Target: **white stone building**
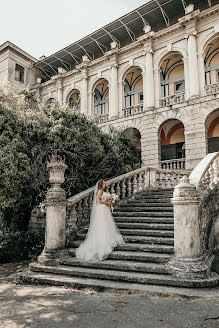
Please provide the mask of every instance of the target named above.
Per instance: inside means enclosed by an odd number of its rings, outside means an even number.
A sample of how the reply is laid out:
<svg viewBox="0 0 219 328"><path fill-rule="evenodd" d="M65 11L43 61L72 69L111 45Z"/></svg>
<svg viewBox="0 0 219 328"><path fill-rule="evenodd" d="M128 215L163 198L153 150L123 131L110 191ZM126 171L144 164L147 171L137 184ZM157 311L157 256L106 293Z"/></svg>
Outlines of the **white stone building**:
<svg viewBox="0 0 219 328"><path fill-rule="evenodd" d="M136 146L141 148L142 164L147 166L167 168L181 168L192 169L208 152L219 151L219 0L194 0L187 7L184 0L151 0L151 1L93 33L52 55L34 63L34 70L38 69L36 91L41 100L48 104L53 100L57 101L61 106L69 106L69 110L76 110L90 116L97 116L100 127L109 132L113 128L123 130L130 129L136 140Z"/></svg>
<svg viewBox="0 0 219 328"><path fill-rule="evenodd" d="M38 60L21 49L12 43L7 41L0 46L0 83L5 84L9 82L11 83L20 91L27 87L28 84L31 85L36 83L36 77L38 73L38 70L33 68L33 64L37 62Z"/></svg>

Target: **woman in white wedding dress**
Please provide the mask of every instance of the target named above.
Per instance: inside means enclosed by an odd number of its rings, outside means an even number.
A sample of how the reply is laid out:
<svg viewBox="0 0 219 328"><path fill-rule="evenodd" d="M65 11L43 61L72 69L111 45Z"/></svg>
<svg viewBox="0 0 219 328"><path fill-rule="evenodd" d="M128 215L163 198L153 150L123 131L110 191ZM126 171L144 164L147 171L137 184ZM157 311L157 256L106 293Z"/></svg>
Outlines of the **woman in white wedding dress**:
<svg viewBox="0 0 219 328"><path fill-rule="evenodd" d="M101 180L97 182L94 193L93 205L90 220L90 224L86 238L82 243L76 250L76 256L79 260L86 261L101 261L107 258L108 256L117 245L123 245L124 243L122 236L119 231L115 223L110 209L111 201L103 201L103 195L106 184L104 180Z"/></svg>

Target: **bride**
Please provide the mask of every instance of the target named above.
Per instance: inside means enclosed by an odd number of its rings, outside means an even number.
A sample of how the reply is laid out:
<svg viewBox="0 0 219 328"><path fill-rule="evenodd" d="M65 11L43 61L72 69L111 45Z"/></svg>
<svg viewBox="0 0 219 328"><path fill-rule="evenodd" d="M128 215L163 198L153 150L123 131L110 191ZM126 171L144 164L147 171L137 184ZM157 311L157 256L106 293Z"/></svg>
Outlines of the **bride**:
<svg viewBox="0 0 219 328"><path fill-rule="evenodd" d="M96 185L94 193L93 204L90 220L90 224L87 235L85 239L80 246L76 250L76 256L79 260L88 261L101 261L107 258L107 257L117 245L123 245L124 243L122 236L119 231L115 223L110 209L111 201L103 201L103 194L107 183L103 180L99 180Z"/></svg>

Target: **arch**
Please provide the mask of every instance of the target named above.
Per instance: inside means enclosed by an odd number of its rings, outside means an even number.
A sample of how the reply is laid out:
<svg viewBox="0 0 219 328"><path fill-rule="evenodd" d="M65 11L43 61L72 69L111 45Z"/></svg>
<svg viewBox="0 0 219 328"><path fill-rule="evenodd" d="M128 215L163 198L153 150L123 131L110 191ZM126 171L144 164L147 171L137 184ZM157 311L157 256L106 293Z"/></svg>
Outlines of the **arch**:
<svg viewBox="0 0 219 328"><path fill-rule="evenodd" d="M109 112L109 83L107 79L103 78L99 78L93 86L93 104L94 114L99 116L104 114L108 114Z"/></svg>
<svg viewBox="0 0 219 328"><path fill-rule="evenodd" d="M185 92L185 80L184 65L183 56L178 52L174 51L170 51L167 55L163 57L159 67L160 71L160 94L161 98L169 96L174 96L172 95L184 92L183 93Z"/></svg>
<svg viewBox="0 0 219 328"><path fill-rule="evenodd" d="M73 90L77 89L80 93L81 95L81 87L75 84L74 87L72 85L63 92L63 98L66 104L68 103L69 96L70 96Z"/></svg>
<svg viewBox="0 0 219 328"><path fill-rule="evenodd" d="M143 78L142 71L141 67L132 65L128 70L127 69L124 76L123 91L123 106L124 108L128 108L134 105L137 105L143 102ZM136 88L137 84L139 86Z"/></svg>
<svg viewBox="0 0 219 328"><path fill-rule="evenodd" d="M137 128L129 127L125 129L122 132L123 135L126 136L135 147L137 149L138 163L136 167L135 165L136 170L138 167L141 167L141 135L140 131Z"/></svg>
<svg viewBox="0 0 219 328"><path fill-rule="evenodd" d="M219 39L218 35L214 35L206 44L204 49L203 50L203 56L205 71L205 84L207 85L214 84L219 82L219 75L218 71L219 59Z"/></svg>
<svg viewBox="0 0 219 328"><path fill-rule="evenodd" d="M180 120L176 119L168 119L163 122L159 127L158 131L159 139L158 137L159 147L159 154L161 163L161 167L170 169L177 168L181 169L185 168L183 159L185 159L185 142L184 125Z"/></svg>
<svg viewBox="0 0 219 328"><path fill-rule="evenodd" d="M48 98L45 102L45 106L48 107L52 106L53 105L57 105L58 103L58 101L53 97Z"/></svg>
<svg viewBox="0 0 219 328"><path fill-rule="evenodd" d="M68 107L74 110L78 111L80 110L81 98L80 91L76 88L74 89L72 89L70 93L69 91L68 97L66 99L66 104L68 104Z"/></svg>
<svg viewBox="0 0 219 328"><path fill-rule="evenodd" d="M204 55L204 52L206 47L209 42L211 42L212 38L213 40L214 38L219 36L219 32L215 33L216 32L212 31L206 35L202 40L200 43L199 50L200 48L200 53L198 54Z"/></svg>
<svg viewBox="0 0 219 328"><path fill-rule="evenodd" d="M219 151L219 109L217 109L213 111L207 116L205 123L206 135L207 137L208 153Z"/></svg>
<svg viewBox="0 0 219 328"><path fill-rule="evenodd" d="M173 46L171 50L172 51L170 51L166 49L160 53L160 54L156 56L158 57L154 56L154 70L159 69L160 66L164 58L168 56L168 54L172 53L177 52L183 57L183 61L187 60L188 56L186 49Z"/></svg>
<svg viewBox="0 0 219 328"><path fill-rule="evenodd" d="M120 77L121 77L118 82L124 82L125 77L128 71L133 67L137 67L141 68L142 72L142 77L144 73L145 75L146 68L144 67L146 66L139 62L135 62L135 60L133 64L128 64L122 69L120 73Z"/></svg>

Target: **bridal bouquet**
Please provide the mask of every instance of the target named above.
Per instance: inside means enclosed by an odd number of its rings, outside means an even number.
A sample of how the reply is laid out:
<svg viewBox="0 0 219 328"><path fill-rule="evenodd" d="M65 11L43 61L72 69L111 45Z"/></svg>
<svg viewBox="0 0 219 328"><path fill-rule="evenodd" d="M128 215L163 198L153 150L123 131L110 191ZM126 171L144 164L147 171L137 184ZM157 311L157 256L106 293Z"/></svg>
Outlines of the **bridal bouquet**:
<svg viewBox="0 0 219 328"><path fill-rule="evenodd" d="M108 201L113 201L111 202L115 203L119 200L119 196L117 194L113 193L112 194L104 192L102 196L102 200L107 202Z"/></svg>

